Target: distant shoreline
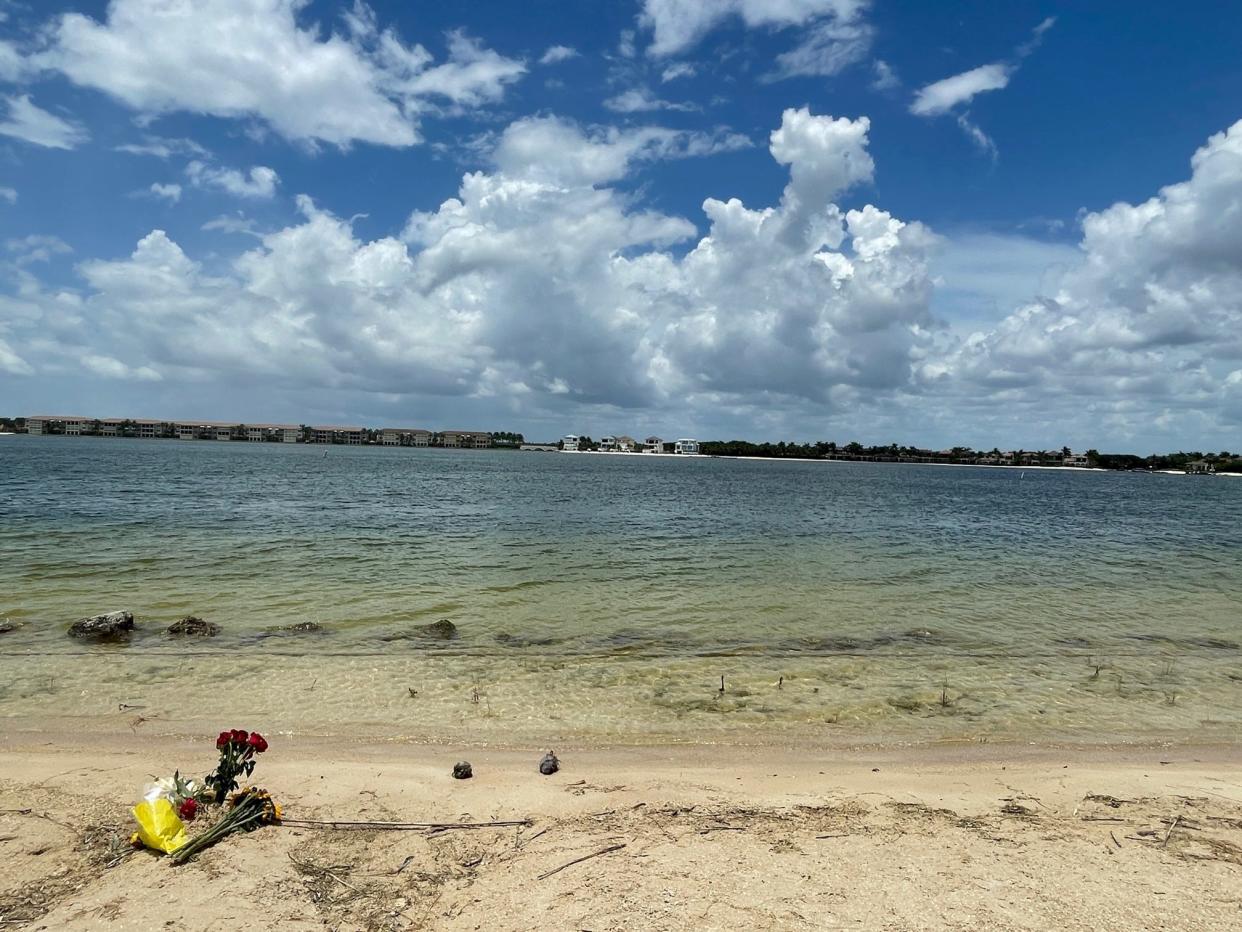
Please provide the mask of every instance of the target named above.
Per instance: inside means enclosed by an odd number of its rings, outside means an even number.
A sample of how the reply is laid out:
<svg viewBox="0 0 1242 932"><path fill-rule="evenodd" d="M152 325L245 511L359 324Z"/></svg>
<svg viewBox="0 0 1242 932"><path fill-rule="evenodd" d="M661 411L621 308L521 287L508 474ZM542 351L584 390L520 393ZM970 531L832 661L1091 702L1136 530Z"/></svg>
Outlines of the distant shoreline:
<svg viewBox="0 0 1242 932"><path fill-rule="evenodd" d="M578 455L595 455L607 457L626 456L650 459L717 459L746 461L820 463L839 465L863 464L974 468L1016 471L1036 470L1054 472L1078 472L1104 474L1112 474L1120 472L1137 472L1141 474L1187 476L1192 474L1177 470L1119 470L1096 467L1068 466L1004 465L1000 464L885 461L880 460L790 457L741 456L718 454L657 454L635 451L606 451L579 450L575 451L522 451L527 452L554 452ZM1242 478L1242 473L1216 472L1203 477Z"/></svg>

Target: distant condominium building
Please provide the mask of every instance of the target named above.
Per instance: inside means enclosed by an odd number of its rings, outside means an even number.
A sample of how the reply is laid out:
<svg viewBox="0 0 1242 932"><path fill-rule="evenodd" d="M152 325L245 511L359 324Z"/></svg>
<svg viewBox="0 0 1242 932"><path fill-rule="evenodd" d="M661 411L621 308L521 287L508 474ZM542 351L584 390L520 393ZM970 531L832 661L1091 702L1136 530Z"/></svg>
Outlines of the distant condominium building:
<svg viewBox="0 0 1242 932"><path fill-rule="evenodd" d="M382 431L381 444L387 446L405 446L426 447L431 445L432 432L424 429L402 428L386 428Z"/></svg>
<svg viewBox="0 0 1242 932"><path fill-rule="evenodd" d="M475 431L450 430L440 432L440 445L447 448L487 448L491 446L491 434L487 432Z"/></svg>
<svg viewBox="0 0 1242 932"><path fill-rule="evenodd" d="M364 427L355 426L325 425L311 427L311 442L319 444L339 444L358 445L364 443L366 439Z"/></svg>

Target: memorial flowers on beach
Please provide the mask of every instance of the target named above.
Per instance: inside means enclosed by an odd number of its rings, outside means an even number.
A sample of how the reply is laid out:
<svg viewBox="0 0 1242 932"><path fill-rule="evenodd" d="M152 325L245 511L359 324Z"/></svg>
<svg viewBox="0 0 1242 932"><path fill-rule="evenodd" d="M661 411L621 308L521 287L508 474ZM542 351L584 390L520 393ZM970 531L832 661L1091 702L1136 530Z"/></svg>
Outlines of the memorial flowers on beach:
<svg viewBox="0 0 1242 932"><path fill-rule="evenodd" d="M143 799L132 811L140 829L130 838L134 844L169 854L173 863L182 863L231 834L279 822L282 814L281 808L266 790L248 786L237 793L239 777L250 778L256 766L256 756L267 751L268 743L261 733L236 729L221 732L216 741L219 757L216 768L202 780L183 778L178 771L149 785ZM192 836L187 834L186 823L194 823L205 809L214 817L226 803L228 807L221 816L209 818L205 829Z"/></svg>

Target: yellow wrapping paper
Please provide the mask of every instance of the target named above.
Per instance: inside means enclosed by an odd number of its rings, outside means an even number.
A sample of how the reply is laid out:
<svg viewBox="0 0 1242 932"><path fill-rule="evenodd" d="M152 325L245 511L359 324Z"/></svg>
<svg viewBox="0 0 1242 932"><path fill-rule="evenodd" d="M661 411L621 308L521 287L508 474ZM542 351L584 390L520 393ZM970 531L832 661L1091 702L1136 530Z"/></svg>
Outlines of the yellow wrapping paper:
<svg viewBox="0 0 1242 932"><path fill-rule="evenodd" d="M139 826L137 837L147 848L169 854L174 852L186 844L187 840L184 824L175 812L171 803L167 798L160 797L153 800L144 800L133 808L132 813Z"/></svg>

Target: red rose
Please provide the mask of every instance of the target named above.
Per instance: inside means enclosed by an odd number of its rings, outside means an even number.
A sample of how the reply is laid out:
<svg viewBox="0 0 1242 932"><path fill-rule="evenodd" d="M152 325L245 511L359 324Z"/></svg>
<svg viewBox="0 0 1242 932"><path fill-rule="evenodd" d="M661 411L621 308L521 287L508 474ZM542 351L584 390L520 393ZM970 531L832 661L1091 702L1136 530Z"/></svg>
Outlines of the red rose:
<svg viewBox="0 0 1242 932"><path fill-rule="evenodd" d="M225 731L220 733L217 739L216 746L218 749L222 749L228 744L232 737L232 733L228 731Z"/></svg>
<svg viewBox="0 0 1242 932"><path fill-rule="evenodd" d="M248 744L255 752L260 753L266 751L268 747L268 743L261 734L254 732L249 737Z"/></svg>
<svg viewBox="0 0 1242 932"><path fill-rule="evenodd" d="M246 744L249 738L249 734L247 731L238 729L233 731L231 734L231 740L242 745Z"/></svg>
<svg viewBox="0 0 1242 932"><path fill-rule="evenodd" d="M185 821L193 821L197 815L198 803L196 799L192 798L187 798L181 804L178 810L180 818Z"/></svg>

